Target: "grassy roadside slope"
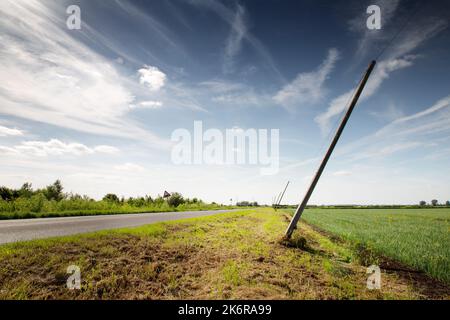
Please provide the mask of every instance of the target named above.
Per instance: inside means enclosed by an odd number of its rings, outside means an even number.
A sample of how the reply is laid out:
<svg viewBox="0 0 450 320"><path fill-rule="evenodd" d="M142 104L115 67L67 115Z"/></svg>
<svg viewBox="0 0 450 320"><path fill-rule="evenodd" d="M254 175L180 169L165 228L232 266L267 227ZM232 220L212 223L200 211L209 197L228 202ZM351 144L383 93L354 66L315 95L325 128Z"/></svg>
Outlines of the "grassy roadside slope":
<svg viewBox="0 0 450 320"><path fill-rule="evenodd" d="M418 270L425 271L430 275L450 284L450 209L438 209L372 209L368 210L362 209L310 209L306 210L303 218L309 223L358 244L358 243L376 254L386 256Z"/></svg>
<svg viewBox="0 0 450 320"><path fill-rule="evenodd" d="M272 209L256 209L180 221L161 223L135 228L29 242L0 246L0 299L215 299L219 298L266 299L391 299L450 298L449 288L424 276L401 272L382 272L382 290L366 290L366 270L352 246L323 235L304 223L289 246L281 244L279 240L289 222L282 212L275 213ZM81 268L82 289L73 291L66 288L66 268L73 263ZM305 238L299 237L300 231Z"/></svg>

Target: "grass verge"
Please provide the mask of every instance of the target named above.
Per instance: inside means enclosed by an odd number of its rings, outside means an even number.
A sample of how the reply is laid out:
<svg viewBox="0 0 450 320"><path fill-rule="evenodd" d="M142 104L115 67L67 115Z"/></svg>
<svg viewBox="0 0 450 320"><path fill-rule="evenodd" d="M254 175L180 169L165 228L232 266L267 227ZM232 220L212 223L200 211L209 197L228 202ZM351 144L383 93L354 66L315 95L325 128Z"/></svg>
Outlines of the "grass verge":
<svg viewBox="0 0 450 320"><path fill-rule="evenodd" d="M177 207L163 206L135 207L127 206L122 208L94 209L69 210L61 211L37 212L0 212L0 220L24 219L41 218L65 217L76 216L88 216L103 215L126 214L146 213L165 212L203 211L214 210L225 210L236 209L237 207L233 206L211 205L196 205L184 206L185 205Z"/></svg>
<svg viewBox="0 0 450 320"><path fill-rule="evenodd" d="M449 288L443 284L426 277L416 278L413 274L398 272L382 272L382 290L367 290L366 285L366 268L360 264L353 246L345 242L331 238L302 223L294 235L291 245L283 244L280 240L289 220L281 210L276 213L271 209L255 209L211 216L89 234L11 244L0 246L0 299L269 299L398 299L449 298ZM81 268L82 290L67 290L66 285L66 270L69 265L77 265Z"/></svg>

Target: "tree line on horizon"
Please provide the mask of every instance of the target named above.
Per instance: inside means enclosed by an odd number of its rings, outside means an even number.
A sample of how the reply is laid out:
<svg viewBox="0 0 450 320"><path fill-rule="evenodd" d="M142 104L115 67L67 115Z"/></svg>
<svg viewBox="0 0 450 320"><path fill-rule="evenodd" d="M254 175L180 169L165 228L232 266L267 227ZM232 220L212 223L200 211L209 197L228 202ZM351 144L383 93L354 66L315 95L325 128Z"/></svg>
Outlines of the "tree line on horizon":
<svg viewBox="0 0 450 320"><path fill-rule="evenodd" d="M434 199L430 201L431 206L437 206L439 205L439 201L436 199ZM425 201L423 200L419 202L419 205L422 206L426 206L429 204ZM445 203L445 206L450 206L450 202L448 199Z"/></svg>
<svg viewBox="0 0 450 320"><path fill-rule="evenodd" d="M27 182L23 184L21 188L17 189L0 186L0 198L4 201L13 201L19 198L30 198L37 195L42 195L49 201L59 201L68 199L71 200L78 200L80 199L88 201L96 201L96 200L86 195L82 195L71 193L63 193L64 188L60 180L57 180L52 184L40 189L33 190L32 184ZM174 192L166 199L159 195L155 198L153 198L149 195L142 197L133 197L125 198L124 196L120 197L113 193L106 194L102 199L102 201L106 201L114 203L119 203L123 204L126 203L138 206L150 203L157 203L167 201L170 206L176 207L182 204L189 203L195 204L198 203L203 203L203 201L197 198L184 198L179 192Z"/></svg>
<svg viewBox="0 0 450 320"><path fill-rule="evenodd" d="M108 193L100 200L96 200L86 195L81 195L74 193L65 193L64 188L60 180L56 180L54 183L39 189L33 189L31 183L26 182L18 189L10 188L3 186L0 187L0 213L27 213L60 212L72 211L83 212L129 212L152 211L169 211L173 209L181 210L188 209L207 209L223 206L214 202L209 204L197 198L189 198L183 197L181 193L175 192L171 193L170 196L165 198L160 195L154 198L149 195L141 197L120 197L113 193Z"/></svg>

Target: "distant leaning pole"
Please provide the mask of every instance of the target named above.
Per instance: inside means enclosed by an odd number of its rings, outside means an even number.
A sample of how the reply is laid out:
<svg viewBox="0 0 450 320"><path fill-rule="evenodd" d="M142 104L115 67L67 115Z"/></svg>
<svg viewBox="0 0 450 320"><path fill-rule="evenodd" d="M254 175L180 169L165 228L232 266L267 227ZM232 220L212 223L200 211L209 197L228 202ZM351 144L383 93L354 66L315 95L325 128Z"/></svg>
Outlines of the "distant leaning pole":
<svg viewBox="0 0 450 320"><path fill-rule="evenodd" d="M365 74L360 83L348 109L342 120L332 141L316 173L301 203L297 208L295 213L286 231L285 238L290 239L305 208L315 188L336 145L343 131L360 96L376 64L375 60L370 63L370 64Z"/></svg>
<svg viewBox="0 0 450 320"><path fill-rule="evenodd" d="M275 206L275 210L279 207L283 198L287 188L289 185L290 181L288 181L283 191L280 196L280 197L277 202Z"/></svg>

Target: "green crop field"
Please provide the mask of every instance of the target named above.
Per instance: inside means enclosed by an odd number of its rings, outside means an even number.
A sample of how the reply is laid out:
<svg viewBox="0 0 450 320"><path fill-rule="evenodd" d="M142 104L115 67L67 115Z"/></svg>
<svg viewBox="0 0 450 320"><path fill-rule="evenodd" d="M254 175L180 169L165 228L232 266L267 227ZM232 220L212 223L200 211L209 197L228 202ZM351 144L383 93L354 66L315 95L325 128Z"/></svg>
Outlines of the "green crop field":
<svg viewBox="0 0 450 320"><path fill-rule="evenodd" d="M359 243L374 252L391 258L415 269L424 271L433 277L449 283L450 279L450 208L440 208L438 209L307 209L303 216L304 220L309 223L353 242Z"/></svg>

